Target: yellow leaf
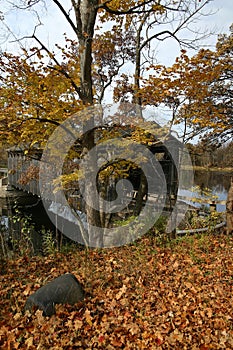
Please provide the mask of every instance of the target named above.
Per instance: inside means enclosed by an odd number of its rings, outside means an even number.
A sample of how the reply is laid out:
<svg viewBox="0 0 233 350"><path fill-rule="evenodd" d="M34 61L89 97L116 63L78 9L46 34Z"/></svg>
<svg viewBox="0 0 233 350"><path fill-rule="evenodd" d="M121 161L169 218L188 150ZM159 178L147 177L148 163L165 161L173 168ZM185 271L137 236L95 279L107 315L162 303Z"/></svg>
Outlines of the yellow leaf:
<svg viewBox="0 0 233 350"><path fill-rule="evenodd" d="M74 327L76 331L82 328L83 324L84 323L80 320L78 319L74 321ZM92 321L90 321L91 323L92 325ZM88 323L90 324L89 321Z"/></svg>
<svg viewBox="0 0 233 350"><path fill-rule="evenodd" d="M17 320L16 321L20 319L22 315L21 313L16 313L13 318L15 319L13 320Z"/></svg>
<svg viewBox="0 0 233 350"><path fill-rule="evenodd" d="M90 314L90 310L86 309L88 310L86 310L84 315L85 315L86 322L91 326L92 326L92 318Z"/></svg>
<svg viewBox="0 0 233 350"><path fill-rule="evenodd" d="M119 300L126 291L127 289L126 285L123 285L119 292L116 294L116 299Z"/></svg>
<svg viewBox="0 0 233 350"><path fill-rule="evenodd" d="M31 285L27 285L27 286L23 292L24 295L26 296L30 294L31 290Z"/></svg>
<svg viewBox="0 0 233 350"><path fill-rule="evenodd" d="M26 344L28 349L29 348L33 346L33 336L29 337L25 342L25 346Z"/></svg>

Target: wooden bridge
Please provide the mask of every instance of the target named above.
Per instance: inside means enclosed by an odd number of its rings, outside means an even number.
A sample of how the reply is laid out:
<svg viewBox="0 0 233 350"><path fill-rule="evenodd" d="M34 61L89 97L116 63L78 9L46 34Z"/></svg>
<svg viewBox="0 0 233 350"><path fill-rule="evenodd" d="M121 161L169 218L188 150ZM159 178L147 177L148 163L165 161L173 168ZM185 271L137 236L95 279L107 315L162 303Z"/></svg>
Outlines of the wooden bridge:
<svg viewBox="0 0 233 350"><path fill-rule="evenodd" d="M62 220L61 226L65 228L66 232L70 233L75 232L75 239L66 234L70 238L79 242L83 242L84 232L86 232L86 220L83 200L77 188L73 188L71 192L66 193L67 202L72 204L71 208L75 210L77 218L75 222L66 207L51 196L52 191L48 191L49 198L45 198L45 194L40 192L39 179L39 173L41 162L42 150L36 150L25 154L24 150L16 148L8 150L8 187L19 190L20 192L27 193L36 197L43 197L43 203L46 203L46 212L54 218L53 222ZM160 162L166 177L168 197L175 191L177 185L176 170L173 163L168 159L161 159ZM137 199L137 189L135 187L132 193L125 194L130 198L130 205L128 206L119 213L113 215L112 220L120 220L132 215L133 215ZM171 201L167 201L166 209L164 205L164 200L160 203L155 192L142 201L152 206L151 210L156 212L162 210L171 211ZM164 154L166 150L160 146L155 151ZM136 185L138 181L137 172L132 180ZM111 237L105 239L112 239Z"/></svg>
<svg viewBox="0 0 233 350"><path fill-rule="evenodd" d="M17 148L12 149L8 150L8 185L19 190L41 197L39 185L39 177L40 161L42 154L42 150L34 150L33 153L27 154L21 149ZM167 186L167 195L171 196L176 194L177 184L176 169L172 161L168 159L164 160L160 160L159 162L161 165L165 175ZM73 193L69 195L74 199L75 197L80 198L80 196L74 188ZM161 146L155 150L161 153L165 151ZM133 189L132 198L135 198L137 190ZM137 182L137 178L130 179L135 183ZM152 193L152 197L156 197L156 193Z"/></svg>
<svg viewBox="0 0 233 350"><path fill-rule="evenodd" d="M39 185L39 176L40 162L42 151L40 150L36 150L31 154L27 154L21 149L16 148L8 150L8 186L27 193L31 195L41 197ZM171 198L174 200L171 206L171 200L166 202L163 212L172 211L173 209L172 205L177 199L176 193L177 183L176 170L173 163L168 158L167 160L161 159L160 162L162 168L165 174L167 183L167 198ZM74 208L80 206L80 193L73 191L76 193L70 194L70 198L72 201L72 205ZM158 198L155 192L148 195L147 199L150 203L150 206L159 205ZM225 204L225 201L209 201L210 208L216 209L216 204ZM184 196L183 199L180 195L178 199L185 202L190 201L190 198ZM137 190L134 190L130 197L134 200L137 195ZM156 152L164 152L163 148L159 147ZM177 231L177 234L183 234L187 231ZM2 169L5 176L6 174L6 169ZM52 203L51 198L47 199Z"/></svg>
<svg viewBox="0 0 233 350"><path fill-rule="evenodd" d="M4 174L4 186L8 181L8 186L20 190L36 196L41 197L39 185L39 176L40 162L42 151L40 150L33 150L33 154L25 154L24 150L17 148L8 149L8 169L4 168L0 168L0 173ZM173 163L168 159L159 161L165 174L167 185L167 196L172 197L176 196L177 183L176 170ZM209 204L212 209L216 209L217 204L225 205L227 201L221 200L208 200L203 199L203 204ZM80 204L80 194L75 189L70 195L73 205L75 200L79 206ZM179 196L179 199L188 202L194 202L193 198L185 196ZM150 194L151 203L155 202L157 196L156 192ZM138 191L134 189L130 196L135 199ZM160 145L157 149L157 153L165 151ZM8 176L8 180L6 180L6 175Z"/></svg>

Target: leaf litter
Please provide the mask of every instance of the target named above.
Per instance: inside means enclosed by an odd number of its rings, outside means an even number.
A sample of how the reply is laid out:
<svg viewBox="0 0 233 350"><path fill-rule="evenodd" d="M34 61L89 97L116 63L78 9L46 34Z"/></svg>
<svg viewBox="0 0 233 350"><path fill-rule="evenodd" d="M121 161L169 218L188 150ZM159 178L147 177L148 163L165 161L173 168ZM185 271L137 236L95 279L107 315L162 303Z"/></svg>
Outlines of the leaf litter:
<svg viewBox="0 0 233 350"><path fill-rule="evenodd" d="M207 235L181 239L166 246L156 245L151 237L145 237L130 246L99 250L82 251L78 250L46 256L20 257L8 261L1 274L0 303L0 349L7 349L108 349L179 349L186 350L233 349L233 237L221 235ZM33 314L27 312L23 314L23 307L28 296L48 281L66 272L74 273L80 282L84 284L87 295L83 303L72 305L56 305L56 314L50 317L42 317L42 311L38 310Z"/></svg>

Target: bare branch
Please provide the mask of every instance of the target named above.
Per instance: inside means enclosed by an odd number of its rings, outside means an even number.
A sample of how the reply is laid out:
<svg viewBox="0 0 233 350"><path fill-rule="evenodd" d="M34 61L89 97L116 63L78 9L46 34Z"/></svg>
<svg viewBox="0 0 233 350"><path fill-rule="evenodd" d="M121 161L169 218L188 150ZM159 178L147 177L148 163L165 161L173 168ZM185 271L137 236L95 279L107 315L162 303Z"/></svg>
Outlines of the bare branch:
<svg viewBox="0 0 233 350"><path fill-rule="evenodd" d="M174 33L173 33L168 30L166 30L159 33L156 33L156 34L150 37L146 40L144 41L140 47L140 51L141 50L150 42L154 39L156 38L157 39L162 41L166 39L165 38L161 39L159 39L159 37L165 34L168 34L168 37L172 37L176 39L179 43L180 42L178 38L176 37Z"/></svg>
<svg viewBox="0 0 233 350"><path fill-rule="evenodd" d="M77 35L78 33L77 28L74 23L71 19L68 13L61 4L58 0L52 0L57 6L61 12L64 16L67 21L68 22L75 33ZM73 0L72 3L73 7L75 4L75 3Z"/></svg>
<svg viewBox="0 0 233 350"><path fill-rule="evenodd" d="M9 5L10 3L14 9L15 8L22 10L26 10L30 9L35 5L42 1L45 7L46 7L46 5L45 1L41 0L31 0L27 1L20 2L22 3L27 3L24 5L22 4L21 6L16 4L14 3L16 2L13 2L9 1Z"/></svg>

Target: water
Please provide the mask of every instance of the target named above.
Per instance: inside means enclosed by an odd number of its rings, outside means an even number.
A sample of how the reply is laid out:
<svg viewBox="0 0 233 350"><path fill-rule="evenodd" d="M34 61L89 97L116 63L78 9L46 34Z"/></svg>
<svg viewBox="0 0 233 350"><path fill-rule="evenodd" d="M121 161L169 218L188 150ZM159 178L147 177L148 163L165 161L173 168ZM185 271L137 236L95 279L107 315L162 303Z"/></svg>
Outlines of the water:
<svg viewBox="0 0 233 350"><path fill-rule="evenodd" d="M231 178L233 175L233 171L232 173L228 172L198 171L195 174L194 178L195 184L199 186L201 188L209 188L212 192L213 194L217 196L217 201L226 201L229 188L230 188ZM225 211L226 207L222 204L217 204L217 211Z"/></svg>
<svg viewBox="0 0 233 350"><path fill-rule="evenodd" d="M25 233L27 231L31 239L33 247L35 253L42 251L42 238L41 233L44 228L48 230L55 231L54 227L51 223L44 209L40 199L35 196L26 196L28 195L21 191L10 191L8 198L0 198L0 231L4 236L7 242L11 245L11 240L9 240L9 237L15 241L18 241L22 233L22 229ZM20 197L20 192L22 194Z"/></svg>
<svg viewBox="0 0 233 350"><path fill-rule="evenodd" d="M227 193L229 189L230 185L231 177L233 177L233 172L227 172L207 171L196 171L194 175L194 180L197 185L207 187L218 193Z"/></svg>
<svg viewBox="0 0 233 350"><path fill-rule="evenodd" d="M202 198L204 207L209 207L209 203L212 201L216 201L216 209L218 212L222 212L226 210L225 202L227 198L228 191L230 186L231 178L233 175L233 171L232 173L228 172L206 171L195 171L194 174L194 186L195 186L194 190L181 189L179 192L180 195L189 198L193 198L193 201L189 201L190 205L195 203L195 206L200 207L202 204L195 202L194 198ZM190 176L190 171L186 171L181 175L185 178ZM205 195L206 189L208 189L208 195Z"/></svg>

